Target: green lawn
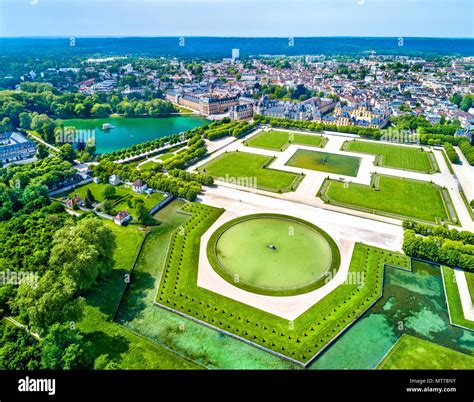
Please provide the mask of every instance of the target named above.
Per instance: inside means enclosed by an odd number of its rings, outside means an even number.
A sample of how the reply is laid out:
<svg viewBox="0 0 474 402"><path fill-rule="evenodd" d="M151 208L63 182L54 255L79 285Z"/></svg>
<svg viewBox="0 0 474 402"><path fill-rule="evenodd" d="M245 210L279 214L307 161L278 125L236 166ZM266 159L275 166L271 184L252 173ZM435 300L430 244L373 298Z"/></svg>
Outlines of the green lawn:
<svg viewBox="0 0 474 402"><path fill-rule="evenodd" d="M217 219L224 211L201 204L186 204L182 210L192 214L191 218L182 225L182 229L175 232L171 238L169 250L156 297L157 304L179 311L189 317L203 321L214 327L221 329L304 364L323 349L345 328L355 320L376 300L381 296L384 265L388 264L407 268L409 262L407 256L360 244L356 244L349 269L350 274L364 275L365 280L362 285L355 281L340 286L292 322L222 296L197 286L197 274L200 237Z"/></svg>
<svg viewBox="0 0 474 402"><path fill-rule="evenodd" d="M112 222L104 219L103 222L109 226L116 236L116 248L114 252L115 265L112 271L108 276L98 283L96 287L85 295L87 305L85 311L83 319L78 323L78 327L85 335L86 340L90 340L92 345L91 352L95 359L102 355L107 355L108 359L114 362L122 369L192 369L200 367L163 347L140 337L131 332L122 326L111 321L119 303L126 286L125 275L130 273L142 243L145 233L134 225L123 227L116 225Z"/></svg>
<svg viewBox="0 0 474 402"><path fill-rule="evenodd" d="M159 160L160 158L163 162L164 161L176 155L173 153L164 153L159 155Z"/></svg>
<svg viewBox="0 0 474 402"><path fill-rule="evenodd" d="M227 222L216 230L208 241L207 250L208 260L216 272L224 279L233 285L247 291L263 295L278 296L288 296L310 292L325 285L327 281L327 273L336 274L340 264L340 252L334 240L325 232L315 225L301 219L285 215L271 214L253 214L237 218ZM241 260L242 250L245 250L245 265ZM273 245L274 249L268 246Z"/></svg>
<svg viewBox="0 0 474 402"><path fill-rule="evenodd" d="M374 175L374 187L366 185L343 182L329 179L324 182L318 194L321 199L328 203L379 214L391 216L398 218L411 218L427 222L435 223L442 220L454 223L457 219L449 194L443 195L441 188L431 183L391 176L381 175ZM447 207L447 202L451 203L452 213L448 214Z"/></svg>
<svg viewBox="0 0 474 402"><path fill-rule="evenodd" d="M443 281L445 289L450 318L452 323L470 329L474 331L474 322L466 319L463 312L461 301L458 288L456 282L455 283L454 271L452 268L443 266L442 269ZM472 291L471 294L472 297Z"/></svg>
<svg viewBox="0 0 474 402"><path fill-rule="evenodd" d="M471 298L472 303L474 304L474 273L472 272L465 272L465 274Z"/></svg>
<svg viewBox="0 0 474 402"><path fill-rule="evenodd" d="M153 193L149 195L145 194L137 194L133 192L132 188L124 185L114 186L116 193L112 200L115 204L113 210L114 214L128 209L133 216L134 211L134 207L129 206L129 201L133 203L134 201L139 199L143 200L146 207L150 209L156 205L166 197L160 193ZM105 183L96 184L98 183L90 183L75 189L68 194L68 197L72 197L76 195L80 196L82 200L84 200L88 189L89 189L97 202L104 202L103 191L109 185Z"/></svg>
<svg viewBox="0 0 474 402"><path fill-rule="evenodd" d="M288 166L325 172L355 177L357 176L361 160L360 158L349 156L330 153L303 149L298 149L287 162L285 165Z"/></svg>
<svg viewBox="0 0 474 402"><path fill-rule="evenodd" d="M318 135L304 134L292 132L276 131L263 131L255 135L244 142L244 144L249 146L274 150L283 151L291 144L297 144L318 147L324 147L327 141L325 137Z"/></svg>
<svg viewBox="0 0 474 402"><path fill-rule="evenodd" d="M79 330L84 334L85 340L90 341L91 345L89 351L95 359L103 355L107 356L107 360L112 361L121 369L129 370L134 369L199 369L200 366L180 356L174 352L162 346L133 333L120 325L109 321L107 316L101 312L99 308L88 305L86 307L84 317L78 325Z"/></svg>
<svg viewBox="0 0 474 402"><path fill-rule="evenodd" d="M359 153L377 155L376 164L380 166L398 169L416 171L426 173L432 173L439 172L439 168L434 160L429 159L434 154L423 151L421 148L370 142L361 140L354 140L352 141L346 141L342 146L341 150Z"/></svg>
<svg viewBox="0 0 474 402"><path fill-rule="evenodd" d="M268 168L267 166L272 162L273 158L266 156L243 152L226 152L200 167L199 171L209 174L215 178L233 184L254 188L259 188L270 191L279 192L294 191L303 177L297 174Z"/></svg>
<svg viewBox="0 0 474 402"><path fill-rule="evenodd" d="M207 367L218 369L292 369L294 365L268 353L228 336L222 336L219 332L169 311L155 306L153 302L161 273L166 259L169 241L174 231L181 225L189 219L189 215L180 213L180 209L185 203L180 200L174 200L154 216L162 223L152 230L146 240L132 278L132 282L125 296L117 317L118 322L129 328L158 343L163 344Z"/></svg>
<svg viewBox="0 0 474 402"><path fill-rule="evenodd" d="M438 370L474 369L474 357L439 345L434 343L405 334L403 334L388 354L379 365L377 369L428 370Z"/></svg>
<svg viewBox="0 0 474 402"><path fill-rule="evenodd" d="M95 306L100 306L101 310L110 317L112 317L117 307L126 286L125 279L125 275L130 273L133 265L138 253L146 232L137 225L119 226L112 221L102 218L102 222L108 226L116 236L116 247L114 251L114 259L115 263L112 272L103 281L98 284L96 289L88 294L87 298L89 302Z"/></svg>
<svg viewBox="0 0 474 402"><path fill-rule="evenodd" d="M150 170L154 167L158 165L160 163L151 160L139 166L139 170L141 171L145 171Z"/></svg>

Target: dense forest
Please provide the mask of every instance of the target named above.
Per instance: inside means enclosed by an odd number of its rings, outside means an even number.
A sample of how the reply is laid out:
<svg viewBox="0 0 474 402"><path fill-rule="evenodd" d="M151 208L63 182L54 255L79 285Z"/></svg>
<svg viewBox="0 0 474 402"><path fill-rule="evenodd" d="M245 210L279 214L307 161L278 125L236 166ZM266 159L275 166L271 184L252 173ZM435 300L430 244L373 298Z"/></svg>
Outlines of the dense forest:
<svg viewBox="0 0 474 402"><path fill-rule="evenodd" d="M0 133L10 131L15 128L36 130L47 142L54 143L55 139L54 131L55 127L54 119L102 117L115 113L128 117L138 116L157 117L167 116L178 111L171 103L161 99L132 99L111 94L102 94L86 95L79 93L60 93L52 85L33 82L25 82L20 85L20 91L0 91Z"/></svg>

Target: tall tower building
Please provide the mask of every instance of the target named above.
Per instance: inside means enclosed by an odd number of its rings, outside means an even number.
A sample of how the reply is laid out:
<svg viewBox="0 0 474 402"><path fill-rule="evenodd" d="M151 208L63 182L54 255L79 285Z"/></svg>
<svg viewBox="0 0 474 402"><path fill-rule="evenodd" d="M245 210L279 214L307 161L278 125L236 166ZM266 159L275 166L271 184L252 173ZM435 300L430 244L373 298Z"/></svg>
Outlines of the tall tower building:
<svg viewBox="0 0 474 402"><path fill-rule="evenodd" d="M232 49L232 59L235 60L239 58L240 56L240 50L236 48Z"/></svg>

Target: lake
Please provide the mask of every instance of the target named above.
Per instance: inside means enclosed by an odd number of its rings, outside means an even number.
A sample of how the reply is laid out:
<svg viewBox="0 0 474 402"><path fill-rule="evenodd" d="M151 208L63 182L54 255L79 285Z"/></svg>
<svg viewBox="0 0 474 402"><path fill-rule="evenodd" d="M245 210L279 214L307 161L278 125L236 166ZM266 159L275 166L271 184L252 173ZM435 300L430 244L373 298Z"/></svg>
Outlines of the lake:
<svg viewBox="0 0 474 402"><path fill-rule="evenodd" d="M140 143L150 140L184 132L204 125L210 121L202 117L190 116L174 116L176 117L156 118L126 118L118 117L91 119L70 119L62 121L66 127L75 127L79 130L93 130L91 134L95 136L96 144L96 152L100 154L104 153L108 153ZM116 128L108 130L102 130L103 123L108 123Z"/></svg>

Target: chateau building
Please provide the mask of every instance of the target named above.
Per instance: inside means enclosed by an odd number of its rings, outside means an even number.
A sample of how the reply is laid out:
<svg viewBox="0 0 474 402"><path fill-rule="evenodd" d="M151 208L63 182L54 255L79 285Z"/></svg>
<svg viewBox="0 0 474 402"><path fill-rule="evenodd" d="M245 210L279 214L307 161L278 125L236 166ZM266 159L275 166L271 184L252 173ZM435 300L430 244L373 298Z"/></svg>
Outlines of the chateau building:
<svg viewBox="0 0 474 402"><path fill-rule="evenodd" d="M380 109L372 107L365 101L354 106L342 106L339 102L334 109L334 113L330 116L324 116L318 120L322 122L342 126L347 126L354 125L372 128L383 128L388 124L391 113L390 109Z"/></svg>
<svg viewBox="0 0 474 402"><path fill-rule="evenodd" d="M20 133L14 132L4 133L0 134L0 163L7 163L21 160L26 159L33 157L36 153L36 144L28 139Z"/></svg>
<svg viewBox="0 0 474 402"><path fill-rule="evenodd" d="M233 107L239 105L239 98L237 95L233 95L209 93L196 94L192 93L177 93L172 91L167 93L166 98L171 102L196 111L206 116L227 113Z"/></svg>

